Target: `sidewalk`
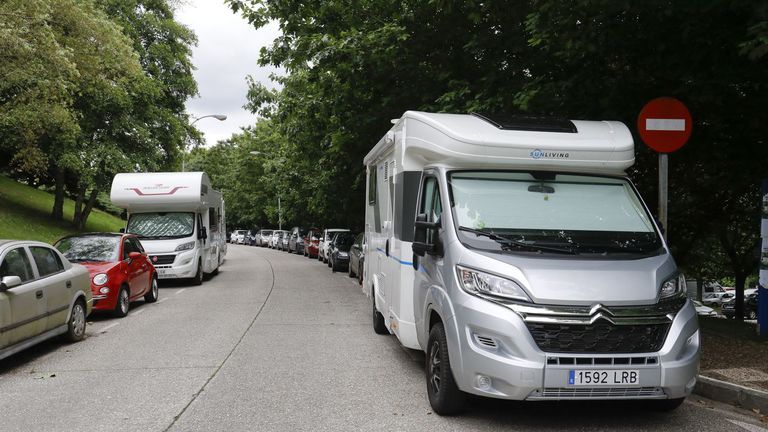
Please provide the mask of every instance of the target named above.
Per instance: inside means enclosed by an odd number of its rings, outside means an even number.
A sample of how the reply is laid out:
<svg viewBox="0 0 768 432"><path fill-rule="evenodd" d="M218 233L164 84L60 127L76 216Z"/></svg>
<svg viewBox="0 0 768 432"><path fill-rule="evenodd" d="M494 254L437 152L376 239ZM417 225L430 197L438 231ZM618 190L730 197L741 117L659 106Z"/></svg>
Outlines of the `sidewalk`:
<svg viewBox="0 0 768 432"><path fill-rule="evenodd" d="M694 393L722 402L753 410L763 415L768 414L768 339L761 339L757 337L754 324L740 323L730 320L715 318L700 318L702 342L702 354L699 380Z"/></svg>

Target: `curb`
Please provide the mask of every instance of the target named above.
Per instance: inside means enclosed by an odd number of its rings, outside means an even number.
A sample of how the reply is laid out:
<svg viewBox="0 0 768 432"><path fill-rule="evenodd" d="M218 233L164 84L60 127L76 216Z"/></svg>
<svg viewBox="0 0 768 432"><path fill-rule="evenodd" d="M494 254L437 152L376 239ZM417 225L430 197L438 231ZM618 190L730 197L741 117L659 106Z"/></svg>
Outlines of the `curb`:
<svg viewBox="0 0 768 432"><path fill-rule="evenodd" d="M756 409L763 413L768 413L768 392L754 389L731 383L700 375L697 380L693 393L716 401L733 405L752 410Z"/></svg>

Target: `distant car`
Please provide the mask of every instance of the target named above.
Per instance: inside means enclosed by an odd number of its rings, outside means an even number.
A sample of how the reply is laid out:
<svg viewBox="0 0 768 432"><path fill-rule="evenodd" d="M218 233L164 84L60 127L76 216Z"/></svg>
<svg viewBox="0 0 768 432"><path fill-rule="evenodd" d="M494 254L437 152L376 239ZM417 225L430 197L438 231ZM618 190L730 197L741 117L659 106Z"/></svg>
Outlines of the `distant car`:
<svg viewBox="0 0 768 432"><path fill-rule="evenodd" d="M305 240L305 244L304 255L310 258L314 258L318 256L318 252L320 239L323 234L323 230L318 228L311 228L308 232Z"/></svg>
<svg viewBox="0 0 768 432"><path fill-rule="evenodd" d="M341 232L336 234L329 248L329 265L333 272L340 271L347 271L349 264L349 253L352 246L355 241L356 236L349 232Z"/></svg>
<svg viewBox="0 0 768 432"><path fill-rule="evenodd" d="M757 319L758 294L756 289L744 289L744 317L749 320L753 320ZM732 319L736 316L735 307L735 297L734 297L722 304L721 311L727 318Z"/></svg>
<svg viewBox="0 0 768 432"><path fill-rule="evenodd" d="M303 254L305 245L305 237L307 232L307 228L294 227L291 232L288 238L288 245L287 250L289 253L293 252L297 254Z"/></svg>
<svg viewBox="0 0 768 432"><path fill-rule="evenodd" d="M268 243L273 231L267 229L263 229L258 232L256 242L257 246L265 247L268 246Z"/></svg>
<svg viewBox="0 0 768 432"><path fill-rule="evenodd" d="M290 232L286 231L283 231L280 235L277 241L277 249L283 251L290 252L288 248L289 244Z"/></svg>
<svg viewBox="0 0 768 432"><path fill-rule="evenodd" d="M0 359L5 358L40 342L63 334L71 342L82 340L85 336L86 320L92 309L92 297L88 270L82 266L70 263L63 255L50 245L34 241L0 240L0 329Z"/></svg>
<svg viewBox="0 0 768 432"><path fill-rule="evenodd" d="M709 316L714 317L718 316L718 313L713 309L709 307L704 305L700 302L697 300L693 300L694 305L698 316Z"/></svg>
<svg viewBox="0 0 768 432"><path fill-rule="evenodd" d="M363 269L365 256L364 252L365 242L365 238L364 233L360 233L356 238L350 250L349 254L350 258L348 271L350 277L357 277L358 281L362 284L363 274Z"/></svg>
<svg viewBox="0 0 768 432"><path fill-rule="evenodd" d="M255 246L256 244L256 239L258 235L257 231L253 230L249 230L246 235L245 245L246 244L250 246Z"/></svg>
<svg viewBox="0 0 768 432"><path fill-rule="evenodd" d="M68 236L57 241L54 246L71 262L83 265L90 273L93 310L110 312L119 317L125 317L128 313L131 302L143 298L145 302L152 303L156 302L159 294L157 276L156 272L137 236L132 234L106 233L91 233L87 234Z"/></svg>
<svg viewBox="0 0 768 432"><path fill-rule="evenodd" d="M247 232L246 230L234 230L231 236L230 242L232 243L241 244L245 244L245 240Z"/></svg>
<svg viewBox="0 0 768 432"><path fill-rule="evenodd" d="M344 232L349 232L349 229L340 229L325 229L319 243L318 248L318 259L324 262L324 263L328 263L328 254L329 244L332 238L335 233Z"/></svg>

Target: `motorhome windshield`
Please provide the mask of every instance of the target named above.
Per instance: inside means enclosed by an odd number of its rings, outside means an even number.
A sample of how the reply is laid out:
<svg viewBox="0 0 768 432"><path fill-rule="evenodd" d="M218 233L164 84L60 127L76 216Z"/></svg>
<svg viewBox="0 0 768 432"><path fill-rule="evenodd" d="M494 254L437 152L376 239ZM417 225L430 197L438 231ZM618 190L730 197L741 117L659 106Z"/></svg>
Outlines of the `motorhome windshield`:
<svg viewBox="0 0 768 432"><path fill-rule="evenodd" d="M195 222L194 213L188 212L159 212L155 213L133 213L128 221L127 232L136 234L143 239L158 239L181 238L191 236L194 231Z"/></svg>
<svg viewBox="0 0 768 432"><path fill-rule="evenodd" d="M627 180L619 178L566 174L486 171L459 171L448 174L453 216L463 241L477 248L525 253L592 254L606 255L611 254L654 254L660 252L661 242L652 223L639 198Z"/></svg>

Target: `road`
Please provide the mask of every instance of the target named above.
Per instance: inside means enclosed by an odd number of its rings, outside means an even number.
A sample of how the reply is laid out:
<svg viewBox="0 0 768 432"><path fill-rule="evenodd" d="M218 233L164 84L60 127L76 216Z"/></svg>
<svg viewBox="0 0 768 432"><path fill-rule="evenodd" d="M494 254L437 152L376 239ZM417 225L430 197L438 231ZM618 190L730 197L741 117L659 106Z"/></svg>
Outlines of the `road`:
<svg viewBox="0 0 768 432"><path fill-rule="evenodd" d="M371 329L370 305L357 284L344 273L333 273L318 261L267 249L230 245L228 257L219 274L198 287L177 283L162 283L158 304L136 303L127 318L91 317L86 340L72 345L53 340L0 362L0 417L3 431L354 431L358 430L405 431L531 430L730 431L768 432L755 415L693 396L675 413L656 413L629 403L531 403L473 399L466 415L446 419L433 414L426 399L422 353L402 349L393 336L376 336Z"/></svg>

